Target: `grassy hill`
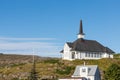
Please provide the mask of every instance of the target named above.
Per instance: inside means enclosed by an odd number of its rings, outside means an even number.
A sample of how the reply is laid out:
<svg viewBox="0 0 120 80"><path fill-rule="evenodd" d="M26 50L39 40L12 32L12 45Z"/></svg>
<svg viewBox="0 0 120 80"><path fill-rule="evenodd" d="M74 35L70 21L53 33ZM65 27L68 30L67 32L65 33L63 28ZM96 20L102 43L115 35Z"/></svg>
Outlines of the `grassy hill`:
<svg viewBox="0 0 120 80"><path fill-rule="evenodd" d="M58 58L44 58L37 56L34 58L37 60L36 65L36 71L38 72L38 76L41 78L45 78L44 77L48 78L52 76L62 78L66 77L70 77L73 73L76 66L79 65L83 65L84 61L86 62L86 65L98 65L101 72L101 74L102 76L104 72L111 64L115 63L119 65L120 65L120 58L116 57L115 59L108 59L92 60L78 60L70 61L62 60ZM20 80L27 78L32 67L32 57L29 55L0 55L0 80L15 80L15 77L20 78L22 79Z"/></svg>

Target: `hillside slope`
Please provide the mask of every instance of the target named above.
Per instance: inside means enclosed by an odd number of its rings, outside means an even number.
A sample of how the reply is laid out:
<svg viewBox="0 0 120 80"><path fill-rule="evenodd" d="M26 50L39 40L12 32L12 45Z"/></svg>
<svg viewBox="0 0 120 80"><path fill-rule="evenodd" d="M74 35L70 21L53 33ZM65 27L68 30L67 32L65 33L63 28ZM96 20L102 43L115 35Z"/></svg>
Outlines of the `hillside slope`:
<svg viewBox="0 0 120 80"><path fill-rule="evenodd" d="M62 60L58 58L44 58L36 56L35 59L37 60L36 65L36 71L38 72L38 76L41 78L50 78L52 76L60 78L69 77L73 74L74 70L77 65L83 65L84 61L85 61L86 65L98 65L101 72L101 74L102 76L104 72L111 64L115 63L119 65L120 65L120 60L119 58L113 59L107 59L93 60L82 60L68 61ZM28 77L30 70L31 72L32 64L32 60L31 56L15 55L0 55L0 80L15 80L15 78L19 78L19 80L25 79Z"/></svg>
<svg viewBox="0 0 120 80"><path fill-rule="evenodd" d="M19 64L28 63L32 62L33 55L23 55L9 54L0 54L0 67L9 66L11 66L13 64L14 65L15 64ZM35 58L38 62L39 61L46 59L50 59L48 58L37 56L35 56Z"/></svg>

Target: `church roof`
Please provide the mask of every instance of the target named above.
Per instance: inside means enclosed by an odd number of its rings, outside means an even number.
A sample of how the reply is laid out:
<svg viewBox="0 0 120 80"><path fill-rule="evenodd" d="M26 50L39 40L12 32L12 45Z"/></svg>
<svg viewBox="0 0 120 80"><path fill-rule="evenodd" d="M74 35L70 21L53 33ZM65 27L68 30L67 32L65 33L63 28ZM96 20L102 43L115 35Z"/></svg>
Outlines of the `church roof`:
<svg viewBox="0 0 120 80"><path fill-rule="evenodd" d="M71 51L81 51L85 52L83 51L88 52L86 51L91 52L101 52L114 53L114 51L113 51L109 48L108 47L104 47L103 45L98 42L94 40L88 40L81 38L79 39L78 39L71 43L69 42L67 42L68 45L71 49Z"/></svg>

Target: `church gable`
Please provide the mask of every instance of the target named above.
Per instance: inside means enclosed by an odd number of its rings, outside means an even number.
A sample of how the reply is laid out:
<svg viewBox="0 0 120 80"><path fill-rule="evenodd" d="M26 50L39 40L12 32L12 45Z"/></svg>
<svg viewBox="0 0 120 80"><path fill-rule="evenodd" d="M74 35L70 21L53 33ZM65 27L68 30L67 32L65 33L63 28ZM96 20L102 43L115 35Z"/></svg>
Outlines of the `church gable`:
<svg viewBox="0 0 120 80"><path fill-rule="evenodd" d="M64 51L70 51L71 50L71 46L67 43L65 43L64 47Z"/></svg>

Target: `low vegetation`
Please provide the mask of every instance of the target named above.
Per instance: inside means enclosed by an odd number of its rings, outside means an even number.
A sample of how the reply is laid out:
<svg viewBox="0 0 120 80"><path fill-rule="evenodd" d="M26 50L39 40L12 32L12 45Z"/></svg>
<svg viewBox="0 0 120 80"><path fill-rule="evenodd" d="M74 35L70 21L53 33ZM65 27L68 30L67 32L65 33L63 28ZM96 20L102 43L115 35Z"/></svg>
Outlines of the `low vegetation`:
<svg viewBox="0 0 120 80"><path fill-rule="evenodd" d="M115 64L111 64L106 70L104 76L104 80L120 80L120 65L118 65L114 63Z"/></svg>
<svg viewBox="0 0 120 80"><path fill-rule="evenodd" d="M60 78L69 77L73 74L74 70L77 65L83 65L84 61L86 64L87 65L98 65L102 76L104 76L104 74L111 64L116 64L120 66L120 58L111 59L107 59L93 60L78 60L70 61L62 60L58 58L45 58L41 59L37 57L34 59L37 59L36 66L36 70L40 79L44 79L48 78L50 79L51 77L57 79L55 78ZM4 66L1 65L0 66L3 66L1 67L0 68L0 80L21 80L25 79L27 80L27 77L31 74L29 74L31 70L32 66L32 61L28 61L33 59L32 58L30 55L30 57L23 60L24 55L23 57L19 57L19 59L17 58L13 58L13 56L11 56L11 59L13 60L8 59L8 64L7 62L7 58L5 62L6 62L5 65L2 63ZM1 58L3 58L3 55L0 55L1 59L3 61L5 61L2 59ZM21 61L22 62L15 61L17 60Z"/></svg>
<svg viewBox="0 0 120 80"><path fill-rule="evenodd" d="M114 54L114 58L120 58L120 53L116 54Z"/></svg>

